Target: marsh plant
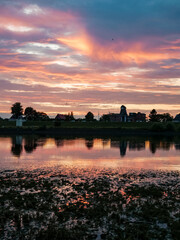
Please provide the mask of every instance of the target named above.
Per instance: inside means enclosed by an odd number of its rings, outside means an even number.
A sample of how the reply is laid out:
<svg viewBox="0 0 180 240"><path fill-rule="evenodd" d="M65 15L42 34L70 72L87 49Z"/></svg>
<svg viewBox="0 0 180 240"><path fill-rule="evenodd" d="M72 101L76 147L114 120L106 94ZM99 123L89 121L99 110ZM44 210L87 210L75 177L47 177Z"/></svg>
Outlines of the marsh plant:
<svg viewBox="0 0 180 240"><path fill-rule="evenodd" d="M179 172L140 170L141 171L116 169L116 170L105 169L65 168L58 167L54 168L39 169L28 171L23 170L13 171L2 171L0 174L0 238L1 240L12 239L109 239L179 239L180 233L180 226L179 222L180 212L180 176Z"/></svg>

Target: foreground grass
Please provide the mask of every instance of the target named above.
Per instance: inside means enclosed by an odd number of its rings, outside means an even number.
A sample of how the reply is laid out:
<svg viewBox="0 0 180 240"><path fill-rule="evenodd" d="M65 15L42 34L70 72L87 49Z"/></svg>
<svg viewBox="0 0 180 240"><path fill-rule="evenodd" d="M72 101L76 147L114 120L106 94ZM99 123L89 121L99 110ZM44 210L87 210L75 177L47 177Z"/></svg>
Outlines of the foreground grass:
<svg viewBox="0 0 180 240"><path fill-rule="evenodd" d="M128 170L81 169L63 168L59 167L57 168L38 169L30 171L2 171L0 174L0 183L1 187L0 194L0 239L107 239L179 239L180 231L180 225L179 221L180 213L180 172L147 171L143 170L139 171Z"/></svg>

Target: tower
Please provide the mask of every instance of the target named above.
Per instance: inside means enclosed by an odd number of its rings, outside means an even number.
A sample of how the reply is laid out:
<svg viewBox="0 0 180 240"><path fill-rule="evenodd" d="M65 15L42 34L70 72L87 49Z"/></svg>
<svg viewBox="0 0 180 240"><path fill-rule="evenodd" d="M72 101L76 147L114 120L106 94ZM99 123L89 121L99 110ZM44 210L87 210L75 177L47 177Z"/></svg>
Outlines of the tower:
<svg viewBox="0 0 180 240"><path fill-rule="evenodd" d="M120 116L121 122L127 122L127 114L126 107L123 105L122 104L120 112Z"/></svg>

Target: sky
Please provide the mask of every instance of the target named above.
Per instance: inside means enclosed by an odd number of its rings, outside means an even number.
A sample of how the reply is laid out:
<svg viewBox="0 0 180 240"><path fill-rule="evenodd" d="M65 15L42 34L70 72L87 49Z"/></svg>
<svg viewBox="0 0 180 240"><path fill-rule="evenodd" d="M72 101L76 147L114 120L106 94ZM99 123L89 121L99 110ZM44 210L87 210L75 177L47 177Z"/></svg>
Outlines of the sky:
<svg viewBox="0 0 180 240"><path fill-rule="evenodd" d="M54 116L58 113L67 113L72 111L76 117L82 117L89 111L93 112L95 116L111 112L118 113L122 104L126 106L128 113L140 111L148 114L154 108L160 113L168 112L175 116L180 110L180 0L174 0L42 0L0 0L0 117L10 117L10 109L13 103L20 101L24 109L30 106L39 111L44 111L50 116Z"/></svg>

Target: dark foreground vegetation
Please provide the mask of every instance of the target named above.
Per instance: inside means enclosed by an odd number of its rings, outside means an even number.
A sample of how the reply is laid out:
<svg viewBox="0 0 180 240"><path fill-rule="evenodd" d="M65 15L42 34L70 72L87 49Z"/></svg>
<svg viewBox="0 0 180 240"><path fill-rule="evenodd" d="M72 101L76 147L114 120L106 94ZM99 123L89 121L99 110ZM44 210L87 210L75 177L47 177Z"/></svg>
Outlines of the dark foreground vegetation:
<svg viewBox="0 0 180 240"><path fill-rule="evenodd" d="M47 134L56 134L73 136L77 135L78 136L94 135L95 136L118 136L122 134L163 134L180 134L180 123L166 122L167 123L139 122L124 123L110 122L100 122L96 121L92 122L72 122L46 121L28 121L23 123L23 127L16 127L14 121L0 120L0 134L19 134L17 133L26 134L31 134L35 133L40 134L40 133Z"/></svg>
<svg viewBox="0 0 180 240"><path fill-rule="evenodd" d="M51 120L46 121L42 120L44 121L27 121L23 123L23 128L27 128L31 127L36 128L83 128L109 128L130 129L138 129L160 131L168 131L166 130L175 131L180 131L180 123L167 122L163 123L153 122L129 122L124 123L122 122L102 122L98 121L86 122L62 122ZM16 125L16 121L0 120L0 128L14 128Z"/></svg>
<svg viewBox="0 0 180 240"><path fill-rule="evenodd" d="M30 171L23 170L19 171L1 171L0 176L0 240L13 239L65 239L127 239L159 239L165 240L168 239L179 239L180 233L180 172L147 171L143 170L138 171L128 170L80 169L55 167L57 168L38 169Z"/></svg>

